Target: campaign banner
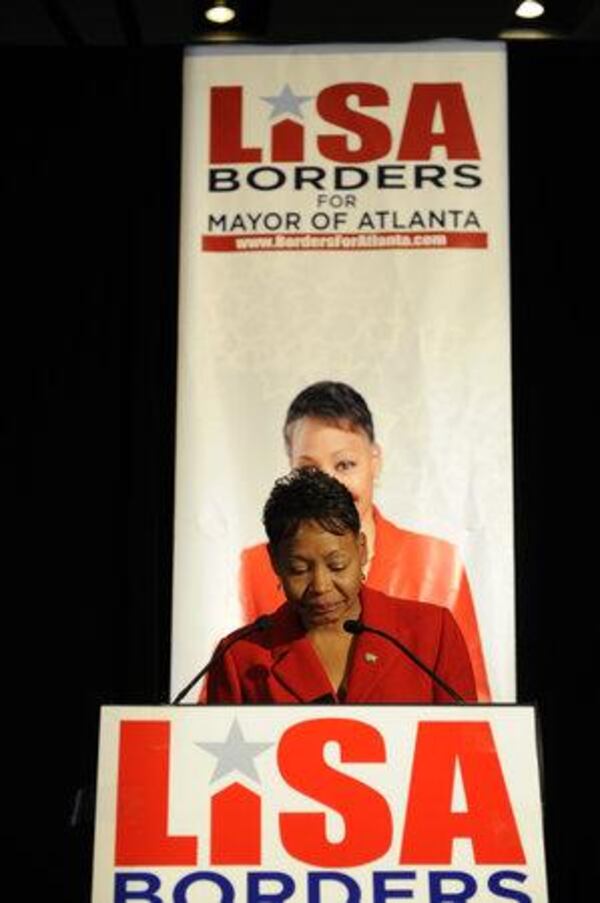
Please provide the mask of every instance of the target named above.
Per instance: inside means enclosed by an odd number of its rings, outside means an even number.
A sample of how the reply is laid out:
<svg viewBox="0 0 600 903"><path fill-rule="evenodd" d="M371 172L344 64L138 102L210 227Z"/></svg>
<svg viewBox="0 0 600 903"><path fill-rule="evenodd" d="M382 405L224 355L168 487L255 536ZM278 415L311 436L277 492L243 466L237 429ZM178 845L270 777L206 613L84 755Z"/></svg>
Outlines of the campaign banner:
<svg viewBox="0 0 600 903"><path fill-rule="evenodd" d="M189 707L105 707L101 719L92 903L202 903L386 903L395 898L422 903L511 900L521 903L546 903L547 893L534 710L530 707L493 706Z"/></svg>
<svg viewBox="0 0 600 903"><path fill-rule="evenodd" d="M283 440L283 426L291 400L314 383L342 383L359 393L372 412L377 470L364 492L370 499L364 522L369 545L368 586L392 596L450 607L467 641L481 701L514 701L515 666L505 50L500 44L432 42L398 46L204 47L187 50L184 67L181 248L171 684L174 695L209 658L219 638L241 624L274 609L282 600L265 551L261 512L274 481L304 456ZM344 481L353 462L338 461L329 470Z"/></svg>

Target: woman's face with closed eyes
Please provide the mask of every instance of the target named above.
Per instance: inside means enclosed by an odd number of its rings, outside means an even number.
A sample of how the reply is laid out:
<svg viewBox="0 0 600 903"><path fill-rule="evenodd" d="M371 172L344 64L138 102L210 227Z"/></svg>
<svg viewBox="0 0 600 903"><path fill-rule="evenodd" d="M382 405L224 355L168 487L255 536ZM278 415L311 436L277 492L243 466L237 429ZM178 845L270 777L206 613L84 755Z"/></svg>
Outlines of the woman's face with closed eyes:
<svg viewBox="0 0 600 903"><path fill-rule="evenodd" d="M361 582L361 571L366 559L366 546L363 534L356 535L352 532L332 533L313 520L302 521L293 536L281 541L276 549L271 552L273 565L281 581L287 600L298 609L306 629L325 627L340 624L346 619L360 617L359 595Z"/></svg>
<svg viewBox="0 0 600 903"><path fill-rule="evenodd" d="M381 467L381 453L378 445L372 442L362 430L344 426L344 424L310 417L304 417L291 424L289 446L291 467L296 468L313 466L335 478L345 485L352 495L362 522L370 515L373 502L374 484Z"/></svg>

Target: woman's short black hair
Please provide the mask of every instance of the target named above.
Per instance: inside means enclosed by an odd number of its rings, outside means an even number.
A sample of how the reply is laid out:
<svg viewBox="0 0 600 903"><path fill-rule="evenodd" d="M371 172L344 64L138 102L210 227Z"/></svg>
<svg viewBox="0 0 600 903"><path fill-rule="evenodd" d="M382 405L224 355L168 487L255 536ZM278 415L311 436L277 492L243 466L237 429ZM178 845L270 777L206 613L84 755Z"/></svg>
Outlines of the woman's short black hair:
<svg viewBox="0 0 600 903"><path fill-rule="evenodd" d="M292 401L287 412L283 430L286 447L289 451L291 436L291 428L294 422L304 417L311 417L331 422L347 428L361 429L373 443L375 435L372 414L364 398L353 387L341 382L321 381L310 385L302 390Z"/></svg>
<svg viewBox="0 0 600 903"><path fill-rule="evenodd" d="M339 535L350 532L358 536L360 532L360 521L359 514L351 494L345 486L337 480L314 467L303 467L292 471L287 475L277 480L264 507L263 514L263 523L272 549L276 549L282 540L294 536L302 521L315 521L326 531Z"/></svg>

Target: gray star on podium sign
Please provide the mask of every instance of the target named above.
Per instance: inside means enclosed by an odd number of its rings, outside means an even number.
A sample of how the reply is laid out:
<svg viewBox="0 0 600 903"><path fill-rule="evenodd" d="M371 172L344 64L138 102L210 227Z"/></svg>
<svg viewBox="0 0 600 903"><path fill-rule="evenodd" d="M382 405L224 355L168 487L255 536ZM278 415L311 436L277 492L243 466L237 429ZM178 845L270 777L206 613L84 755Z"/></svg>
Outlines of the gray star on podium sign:
<svg viewBox="0 0 600 903"><path fill-rule="evenodd" d="M196 745L215 756L217 761L210 783L235 771L240 772L260 784L260 778L254 764L254 758L272 746L274 743L266 743L252 742L245 740L238 722L235 718L232 723L226 738L223 742L197 742Z"/></svg>

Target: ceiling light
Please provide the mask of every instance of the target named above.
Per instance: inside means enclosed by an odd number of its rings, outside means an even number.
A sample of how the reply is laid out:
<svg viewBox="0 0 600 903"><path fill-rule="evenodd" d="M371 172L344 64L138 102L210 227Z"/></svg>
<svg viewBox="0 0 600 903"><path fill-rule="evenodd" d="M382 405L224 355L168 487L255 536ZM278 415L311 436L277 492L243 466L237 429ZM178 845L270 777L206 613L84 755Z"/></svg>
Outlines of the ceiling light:
<svg viewBox="0 0 600 903"><path fill-rule="evenodd" d="M205 11L205 17L210 21L216 24L222 25L227 23L234 19L236 15L235 10L228 5L227 0L213 0L207 7Z"/></svg>
<svg viewBox="0 0 600 903"><path fill-rule="evenodd" d="M518 7L516 11L516 15L521 18L530 19L538 18L544 14L545 10L543 5L535 0L523 0Z"/></svg>

